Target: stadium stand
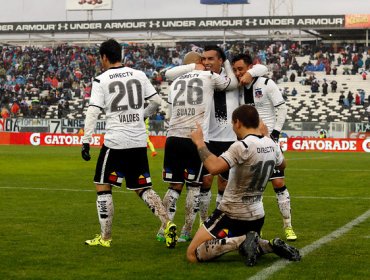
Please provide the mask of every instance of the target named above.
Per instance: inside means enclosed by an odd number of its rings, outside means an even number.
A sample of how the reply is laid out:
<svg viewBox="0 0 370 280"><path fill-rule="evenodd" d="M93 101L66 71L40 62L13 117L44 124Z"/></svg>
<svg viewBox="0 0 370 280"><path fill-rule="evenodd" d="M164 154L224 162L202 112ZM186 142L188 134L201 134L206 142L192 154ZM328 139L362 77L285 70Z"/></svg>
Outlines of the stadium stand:
<svg viewBox="0 0 370 280"><path fill-rule="evenodd" d="M337 53L333 53L323 46L317 47L306 45L302 46L270 43L261 44L243 43L236 43L223 46L229 58L241 52L247 52L255 56L255 62L267 64L270 70L270 78L276 81L286 97L288 108L288 120L300 122L360 122L367 121L367 115L365 111L369 101L370 81L362 75L370 70L370 55L361 49L354 51L348 46L342 46ZM0 63L0 95L2 112L7 110L11 117L45 118L50 119L62 118L75 119L84 118L91 91L91 78L101 73L97 47L86 47L62 45L54 48L18 47L0 47L0 53L3 59ZM200 49L196 45L185 43L171 48L146 44L123 44L125 65L144 71L163 98L161 110L164 115L167 109L167 97L169 86L164 76L165 70L176 65L181 64L183 55L190 50ZM359 104L349 102L347 96L350 91L355 96L363 91ZM328 94L323 95L321 87L324 80L329 84ZM319 84L319 92L312 92L311 86L313 81ZM334 79L337 84L336 92L332 92L330 84ZM287 77L295 73L295 81L290 81ZM342 104L338 103L342 92L345 96ZM297 93L294 97L291 93L294 87ZM105 114L101 113L99 118L104 120ZM18 110L13 104L20 105ZM332 74L336 67L336 75Z"/></svg>

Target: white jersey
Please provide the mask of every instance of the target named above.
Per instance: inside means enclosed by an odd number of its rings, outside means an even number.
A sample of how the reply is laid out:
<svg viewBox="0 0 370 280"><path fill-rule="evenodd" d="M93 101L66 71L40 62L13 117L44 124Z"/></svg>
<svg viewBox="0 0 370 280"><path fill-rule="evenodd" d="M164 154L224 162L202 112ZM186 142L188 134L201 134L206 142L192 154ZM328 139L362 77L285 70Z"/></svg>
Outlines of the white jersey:
<svg viewBox="0 0 370 280"><path fill-rule="evenodd" d="M145 100L156 94L156 91L144 73L134 69L122 66L109 69L94 79L89 106L95 106L105 110L106 116L106 133L104 139L104 143L107 147L115 149L124 149L140 147L146 147L147 143L147 138L144 120L144 104Z"/></svg>
<svg viewBox="0 0 370 280"><path fill-rule="evenodd" d="M250 134L246 136L243 140L233 143L228 150L220 155L227 162L230 167L229 180L220 204L218 208L229 216L230 218L242 220L254 220L262 218L265 214L262 199L262 195L275 166L280 165L284 159L281 151L277 144L269 138Z"/></svg>
<svg viewBox="0 0 370 280"><path fill-rule="evenodd" d="M167 137L175 136L176 137L190 138L190 134L192 130L196 129L196 124L197 122L202 125L205 141L208 141L208 126L212 102L215 89L219 90L223 90L228 87L230 83L230 79L209 71L193 70L175 79L171 85L168 101L171 105L171 115Z"/></svg>
<svg viewBox="0 0 370 280"><path fill-rule="evenodd" d="M211 107L210 121L209 126L209 141L231 142L236 141L236 136L232 128L231 120L233 111L239 106L239 92L238 88L233 90L228 90L219 92L215 92L213 99L213 103ZM226 77L226 72L223 67L220 75Z"/></svg>
<svg viewBox="0 0 370 280"><path fill-rule="evenodd" d="M255 79L249 87L245 86L241 88L240 97L240 103L243 104L253 105L257 110L261 119L263 120L269 131L270 134L275 127L276 123L276 115L275 108L285 103L284 99L277 85L270 79L264 77L260 77ZM279 127L283 125L283 122ZM276 130L280 130L281 128Z"/></svg>

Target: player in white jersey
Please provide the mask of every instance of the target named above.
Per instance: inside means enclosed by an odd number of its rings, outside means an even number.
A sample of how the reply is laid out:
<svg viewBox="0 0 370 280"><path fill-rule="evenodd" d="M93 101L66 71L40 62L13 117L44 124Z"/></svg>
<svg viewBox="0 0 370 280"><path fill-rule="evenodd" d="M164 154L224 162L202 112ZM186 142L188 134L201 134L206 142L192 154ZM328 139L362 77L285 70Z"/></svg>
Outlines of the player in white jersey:
<svg viewBox="0 0 370 280"><path fill-rule="evenodd" d="M275 167L282 169L285 167L285 161L279 146L271 139L261 134L260 125L260 119L257 111L253 106L242 105L233 112L232 119L233 128L239 140L235 142L223 153L218 157L210 152L205 144L203 134L200 126L191 135L192 139L198 150L199 156L206 167L211 174L219 174L230 169L229 179L223 196L217 208L198 230L187 250L187 259L191 262L201 262L211 260L228 252L238 250L246 257L246 264L250 266L255 265L257 256L272 252L290 260L298 261L300 257L298 250L286 244L278 237L269 242L258 237L263 225L265 214L262 200L262 196L269 179Z"/></svg>
<svg viewBox="0 0 370 280"><path fill-rule="evenodd" d="M147 138L144 118L154 113L160 104L161 100L156 91L144 73L121 65L122 54L121 44L111 39L102 43L100 49L100 58L105 72L94 79L91 97L85 120L85 132L82 138L82 158L87 161L91 159L89 152L90 148L89 144L101 109L106 112L106 133L104 137L104 143L101 149L95 172L94 181L96 185L97 197L96 203L101 232L93 239L84 241L86 245L110 247L111 243L112 223L114 211L112 193L112 186L120 187L124 177L126 182L126 189L134 190L160 220L165 230L166 245L171 248L175 246L177 241L176 230L176 225L170 221L160 198L153 189L150 175L146 148L147 144ZM144 110L144 100L150 100L149 106Z"/></svg>
<svg viewBox="0 0 370 280"><path fill-rule="evenodd" d="M181 232L191 232L192 227L198 208L198 204L200 185L202 180L201 175L201 169L202 165L195 147L190 138L190 134L192 130L196 129L196 123L201 123L206 135L208 134L208 127L213 97L215 90L224 90L227 88L235 89L239 86L236 77L231 78L223 77L215 73L208 71L203 71L204 67L201 63L201 57L199 53L191 52L184 57L184 64L196 63L196 69L203 69L201 70L194 70L182 75L173 81L171 85L168 101L171 105L170 110L170 120L165 147L165 153L163 169L163 180L171 184L163 200L165 206L171 220L174 218L177 200L185 182L187 187L187 199L185 210L185 223ZM227 62L227 71L232 74L232 70L229 62ZM157 241L162 239L161 228L157 235Z"/></svg>
<svg viewBox="0 0 370 280"><path fill-rule="evenodd" d="M271 138L277 142L281 131L284 124L287 112L287 107L280 91L276 84L270 79L264 77L260 77L255 79L249 84L241 87L240 98L241 104L249 104L255 106L261 118L268 128ZM274 172L270 179L276 194L279 209L283 217L283 224L285 233L287 240L292 241L296 240L297 236L293 230L291 218L291 213L290 196L287 188L285 184L284 171L274 170ZM247 70L252 66L252 58L248 55L239 55L233 58L233 69L235 74L238 78L242 77Z"/></svg>
<svg viewBox="0 0 370 280"><path fill-rule="evenodd" d="M231 122L231 114L239 105L239 90L229 88L225 91L215 91L212 103L210 117L206 133L209 137L209 143L207 140L207 145L212 152L218 155L227 150L230 145L237 139L232 129ZM211 45L205 47L202 56L202 62L206 69L219 74L225 77L234 75L230 73L226 73L225 67L222 67L227 58L220 47ZM201 223L208 217L208 210L211 198L211 193L210 191L213 179L212 175L208 173L206 169L203 169L203 183L200 190L199 209ZM265 75L268 70L266 66L262 65L257 65L246 73L244 79L249 81L254 77ZM218 176L218 194L216 200L216 205L221 200L223 192L226 186L228 175L228 170ZM190 67L179 66L171 69L166 72L166 77L171 80L188 71L193 69ZM179 241L191 241L191 236L190 232L182 231L180 235Z"/></svg>

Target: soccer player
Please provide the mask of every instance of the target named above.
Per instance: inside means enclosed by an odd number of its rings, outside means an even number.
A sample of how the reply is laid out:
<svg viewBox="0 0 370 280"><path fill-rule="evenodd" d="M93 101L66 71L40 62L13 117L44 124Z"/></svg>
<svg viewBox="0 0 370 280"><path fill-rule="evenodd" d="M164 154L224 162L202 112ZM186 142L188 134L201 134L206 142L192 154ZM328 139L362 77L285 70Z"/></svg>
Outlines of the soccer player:
<svg viewBox="0 0 370 280"><path fill-rule="evenodd" d="M157 151L156 151L154 146L150 139L149 134L149 118L146 118L145 123L146 130L147 136L147 145L148 145L151 152L151 156L153 157L157 156Z"/></svg>
<svg viewBox="0 0 370 280"><path fill-rule="evenodd" d="M194 64L194 70L182 75L173 81L171 85L168 101L171 105L170 110L170 120L165 147L164 163L163 170L163 180L170 184L169 188L163 200L163 202L168 212L170 219L173 220L176 209L176 203L185 182L187 187L187 194L185 210L185 223L182 229L180 237L186 232L191 232L192 227L198 208L199 195L201 180L201 169L202 165L195 147L190 138L190 133L195 127L196 122L201 123L207 138L207 134L212 102L215 89L222 91L228 88L238 88L238 83L236 77L232 74L232 78L224 77L210 71L203 71L204 67L201 63L201 57L199 53L191 52L184 57L184 65ZM226 73L232 73L231 64L228 61L225 63ZM162 237L161 228L157 235L157 240L161 241Z"/></svg>
<svg viewBox="0 0 370 280"><path fill-rule="evenodd" d="M96 185L97 197L96 204L101 231L94 239L84 241L86 245L95 246L111 247L112 223L114 211L112 193L112 186L120 187L124 177L126 182L126 189L134 190L160 220L165 229L166 246L170 248L174 247L177 241L176 230L176 225L170 221L160 198L153 189L149 170L147 154L147 136L145 127L144 118L154 113L162 100L144 73L122 65L122 52L121 45L116 41L111 39L102 43L100 47L100 59L105 72L94 79L90 101L85 120L85 132L82 138L82 158L87 161L91 158L89 152L90 148L89 144L101 109L106 112L106 132L104 140L96 166L94 181ZM149 100L149 105L144 109L144 100Z"/></svg>
<svg viewBox="0 0 370 280"><path fill-rule="evenodd" d="M229 149L218 157L210 152L205 143L201 127L198 125L196 130L192 132L191 137L198 150L199 155L203 163L209 172L214 175L230 170L230 176L223 196L217 208L198 230L190 244L187 250L187 258L189 262L202 262L211 260L228 252L240 249L240 253L245 256L245 261L248 266L256 265L257 256L273 252L284 258L296 261L300 260L300 255L297 249L288 245L278 238L269 241L260 238L259 234L264 223L264 211L262 196L269 178L275 167L281 169L285 168L285 161L279 146L271 138L261 135L259 114L253 106L243 105L235 110L232 115L232 126L239 140L232 144Z"/></svg>
<svg viewBox="0 0 370 280"><path fill-rule="evenodd" d="M241 104L247 104L255 106L261 118L269 130L270 136L274 141L278 142L280 132L284 124L287 112L287 107L280 91L276 84L270 79L263 77L255 78L251 83L250 83L241 87L241 92L240 99ZM276 196L278 205L283 218L283 225L287 241L295 241L297 238L292 226L290 196L285 183L285 179L284 170L275 169L270 179L272 183ZM232 62L234 72L237 78L241 78L244 74L252 65L252 57L246 54L242 54L233 58Z"/></svg>
<svg viewBox="0 0 370 280"><path fill-rule="evenodd" d="M207 144L211 152L218 156L223 152L227 150L236 139L235 133L233 132L231 124L231 114L239 105L239 89L228 89L221 91L215 91L212 102L208 133L209 137L209 141ZM206 70L214 72L224 77L234 75L226 72L225 68L223 67L226 57L223 51L220 47L213 45L209 45L204 48L202 55L202 62ZM207 170L203 168L203 183L200 190L199 208L200 220L201 224L208 216L208 210L211 199L211 187L213 180L213 175L209 174ZM266 66L258 64L245 73L243 78L247 81L251 81L253 77L262 76L267 74L268 70ZM216 206L221 199L227 183L228 175L228 170L217 176L218 194L216 200ZM165 76L171 80L182 74L180 66L167 71ZM191 241L191 232L182 231L179 238L179 242Z"/></svg>

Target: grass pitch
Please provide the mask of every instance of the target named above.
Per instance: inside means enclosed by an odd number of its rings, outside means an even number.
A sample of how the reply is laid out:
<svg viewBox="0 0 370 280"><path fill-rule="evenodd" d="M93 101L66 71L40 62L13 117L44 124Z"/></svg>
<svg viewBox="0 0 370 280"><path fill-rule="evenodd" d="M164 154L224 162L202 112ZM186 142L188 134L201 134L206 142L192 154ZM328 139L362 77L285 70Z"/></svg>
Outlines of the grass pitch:
<svg viewBox="0 0 370 280"><path fill-rule="evenodd" d="M167 249L164 244L156 241L155 236L160 223L136 194L125 189L114 189L115 214L113 228L112 248L92 248L84 245L84 240L92 238L99 230L95 204L96 196L92 179L99 149L92 149L92 161L86 162L80 158L80 147L52 147L0 146L0 279L224 279L247 279L275 263L279 258L273 254L263 256L254 268L246 267L237 252L227 254L210 263L188 264L185 257L187 244L181 243L173 250ZM293 223L298 239L293 245L299 248L304 248L348 223L370 209L370 155L362 153L303 153L291 152L286 154L288 165L286 172L287 185L291 195ZM298 263L292 263L274 274L268 279L370 279L370 223L368 218L344 234L309 253ZM283 237L282 222L270 183L264 197L266 216L263 232L264 238ZM154 188L162 198L167 188L160 178L164 151L159 150L159 156L150 159L151 172ZM180 229L183 223L185 192L179 200L175 221ZM213 188L213 199L212 208L214 207L215 189Z"/></svg>

